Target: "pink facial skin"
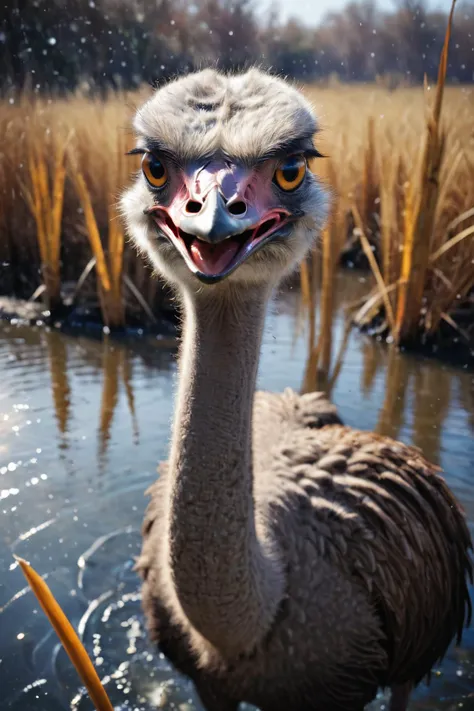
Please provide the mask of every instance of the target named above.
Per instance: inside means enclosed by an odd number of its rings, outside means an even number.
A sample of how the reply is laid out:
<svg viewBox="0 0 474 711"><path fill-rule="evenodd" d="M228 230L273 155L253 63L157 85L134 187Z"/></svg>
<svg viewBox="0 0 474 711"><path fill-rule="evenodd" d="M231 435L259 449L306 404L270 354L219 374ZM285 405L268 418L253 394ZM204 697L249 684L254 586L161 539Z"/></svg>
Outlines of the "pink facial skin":
<svg viewBox="0 0 474 711"><path fill-rule="evenodd" d="M235 165L229 164L222 160L213 160L203 167L199 167L183 175L184 182L171 201L167 211L174 224L179 227L182 216L187 213L185 208L189 200L202 203L213 189L217 189L226 201L229 207L233 202L244 201L247 207L246 218L251 218L253 225L265 218L265 214L277 205L271 189L271 182L275 166L266 164L260 170L252 169L246 169Z"/></svg>
<svg viewBox="0 0 474 711"><path fill-rule="evenodd" d="M192 272L214 279L225 276L244 260L268 237L290 219L290 213L277 205L276 197L271 188L271 182L276 165L276 161L269 161L258 168L250 169L230 164L222 160L214 160L206 164L172 177L172 190L178 179L183 181L178 189L174 188L174 192L168 205L156 205L151 211L157 224L179 250ZM219 213L225 234L217 239L208 241L206 228L208 216L210 227L215 208ZM182 239L181 230L188 235L197 235L190 245ZM232 211L232 205L237 204L237 210ZM193 227L202 230L194 232Z"/></svg>

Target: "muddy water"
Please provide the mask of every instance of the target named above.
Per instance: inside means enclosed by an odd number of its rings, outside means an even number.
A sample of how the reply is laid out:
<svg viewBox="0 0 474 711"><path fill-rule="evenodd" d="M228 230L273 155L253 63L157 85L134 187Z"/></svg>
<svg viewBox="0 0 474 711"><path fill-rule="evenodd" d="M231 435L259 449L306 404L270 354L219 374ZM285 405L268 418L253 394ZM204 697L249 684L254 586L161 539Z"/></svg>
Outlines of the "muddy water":
<svg viewBox="0 0 474 711"><path fill-rule="evenodd" d="M0 330L0 709L30 710L92 709L90 702L81 693L77 678L14 563L12 553L26 557L45 576L64 609L81 632L116 709L199 709L193 691L147 643L140 608L138 583L131 566L140 544L139 529L145 504L144 491L154 479L157 461L166 455L175 373L174 344L160 340L118 345L68 337L38 329L3 325ZM465 507L474 530L474 390L472 373L406 355L394 353L354 332L349 336L338 375L331 384L332 396L347 424L382 432L415 444L444 467L448 481ZM259 378L259 386L276 391L288 386L300 389L306 367L306 336L299 334L297 297L291 294L273 305L267 319ZM419 688L411 709L474 709L474 632L469 631L461 649L453 649L434 677L430 688ZM365 288L356 277L340 276L340 302L336 313L334 352L336 357L345 333L341 305ZM373 708L383 709L386 701L380 697Z"/></svg>

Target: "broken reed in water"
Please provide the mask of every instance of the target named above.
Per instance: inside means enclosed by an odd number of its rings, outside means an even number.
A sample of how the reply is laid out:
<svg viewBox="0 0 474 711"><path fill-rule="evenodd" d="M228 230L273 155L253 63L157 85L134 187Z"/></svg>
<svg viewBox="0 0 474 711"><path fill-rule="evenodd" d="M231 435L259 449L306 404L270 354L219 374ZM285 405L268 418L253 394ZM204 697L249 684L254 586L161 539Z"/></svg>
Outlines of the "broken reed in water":
<svg viewBox="0 0 474 711"><path fill-rule="evenodd" d="M85 649L71 624L52 594L48 586L38 573L24 560L15 556L17 561L31 588L59 638L76 670L87 689L90 697L98 711L113 711L113 707L90 659Z"/></svg>

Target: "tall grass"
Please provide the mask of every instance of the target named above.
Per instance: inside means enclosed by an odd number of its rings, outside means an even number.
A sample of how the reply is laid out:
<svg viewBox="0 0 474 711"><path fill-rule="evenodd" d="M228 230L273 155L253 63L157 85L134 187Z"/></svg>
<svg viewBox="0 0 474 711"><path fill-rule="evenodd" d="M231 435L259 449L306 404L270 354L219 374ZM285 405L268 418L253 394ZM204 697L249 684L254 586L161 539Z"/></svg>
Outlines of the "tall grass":
<svg viewBox="0 0 474 711"><path fill-rule="evenodd" d="M323 235L317 252L302 270L306 306L312 313L309 337L312 357L309 381L314 381L315 373L329 373L333 361L331 327L334 274L349 245L363 251L378 280L356 317L360 325L374 324L401 343L437 332L442 323L456 324L458 309L466 304L474 283L474 142L472 134L474 92L471 87L444 87L444 53L437 87L385 89L383 85L309 86L303 89L318 111L323 130L316 138L317 146L328 158L316 161L315 169L333 192L332 220ZM128 95L114 94L101 101L79 96L50 100L25 95L12 104L0 101L0 129L5 137L0 155L0 290L29 298L43 283L47 304L57 305L70 290L70 282L80 286L75 293L79 300L94 287L106 326L119 327L131 319L152 321L166 302L165 290L142 259L127 245L114 209L119 192L139 166L137 158L122 158L134 140L126 130L134 110L149 93L145 90ZM320 319L316 329L315 283L322 280Z"/></svg>
<svg viewBox="0 0 474 711"><path fill-rule="evenodd" d="M345 214L348 231L358 240L376 280L376 286L354 319L361 326L377 324L379 333L385 331L398 344L409 344L434 335L444 322L465 335L456 322L457 312L466 304L474 286L474 144L472 136L472 118L474 114L473 91L469 88L459 90L455 99L453 89L446 88L445 81L452 19L455 3L453 2L440 62L436 88L427 87L415 97L419 109L414 113L415 101L404 108L399 100L407 91L394 92L392 102L398 106L398 126L387 118L385 101L366 118L366 136L359 154L360 178L355 190L346 181L352 181L353 160L349 151L348 174L337 179L338 210ZM376 121L376 110L380 112Z"/></svg>
<svg viewBox="0 0 474 711"><path fill-rule="evenodd" d="M435 217L439 193L439 183L446 142L446 131L441 125L441 112L443 101L452 20L456 0L453 0L440 61L434 104L428 107L425 136L421 151L419 175L409 183L406 193L405 214L403 241L403 254L397 304L396 323L392 326L396 343L413 337L417 331L421 313L423 295L426 286Z"/></svg>
<svg viewBox="0 0 474 711"><path fill-rule="evenodd" d="M118 197L138 162L124 155L134 143L128 128L134 104L143 101L139 92L132 99L125 95L114 95L105 101L74 97L58 100L47 100L24 94L15 104L0 101L0 125L4 138L0 159L0 291L25 298L41 295L48 307L54 310L73 294L77 302L90 297L93 282L104 323L111 328L123 326L128 317L141 322L153 320L165 298L165 292L135 251L127 246L122 227L115 208Z"/></svg>
<svg viewBox="0 0 474 711"><path fill-rule="evenodd" d="M41 270L44 283L44 289L48 306L53 311L59 308L61 301L60 255L61 245L61 232L65 177L66 175L65 160L66 142L59 137L54 141L52 146L34 136L28 148L27 158L30 186L23 186L23 193L36 225L36 230L41 262ZM52 150L53 157L48 163L47 153Z"/></svg>
<svg viewBox="0 0 474 711"><path fill-rule="evenodd" d="M122 294L122 280L124 237L122 229L112 208L109 208L108 233L108 253L106 254L103 246L99 229L92 205L91 195L84 178L79 168L75 167L73 173L76 190L83 210L87 237L89 241L97 274L97 281L98 295L105 324L109 327L124 327L125 318Z"/></svg>

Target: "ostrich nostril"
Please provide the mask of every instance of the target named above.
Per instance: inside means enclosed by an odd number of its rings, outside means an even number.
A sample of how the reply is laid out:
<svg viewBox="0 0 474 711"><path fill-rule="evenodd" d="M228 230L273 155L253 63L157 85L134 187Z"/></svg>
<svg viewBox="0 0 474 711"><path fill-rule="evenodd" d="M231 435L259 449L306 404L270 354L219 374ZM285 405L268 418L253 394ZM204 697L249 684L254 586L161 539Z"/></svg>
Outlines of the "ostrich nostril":
<svg viewBox="0 0 474 711"><path fill-rule="evenodd" d="M229 204L227 210L233 215L239 216L245 214L247 210L247 208L246 204L242 201L236 201L236 202Z"/></svg>
<svg viewBox="0 0 474 711"><path fill-rule="evenodd" d="M200 212L202 208L202 203L199 202L194 200L189 200L186 205L186 212L190 213L191 214L196 214Z"/></svg>

